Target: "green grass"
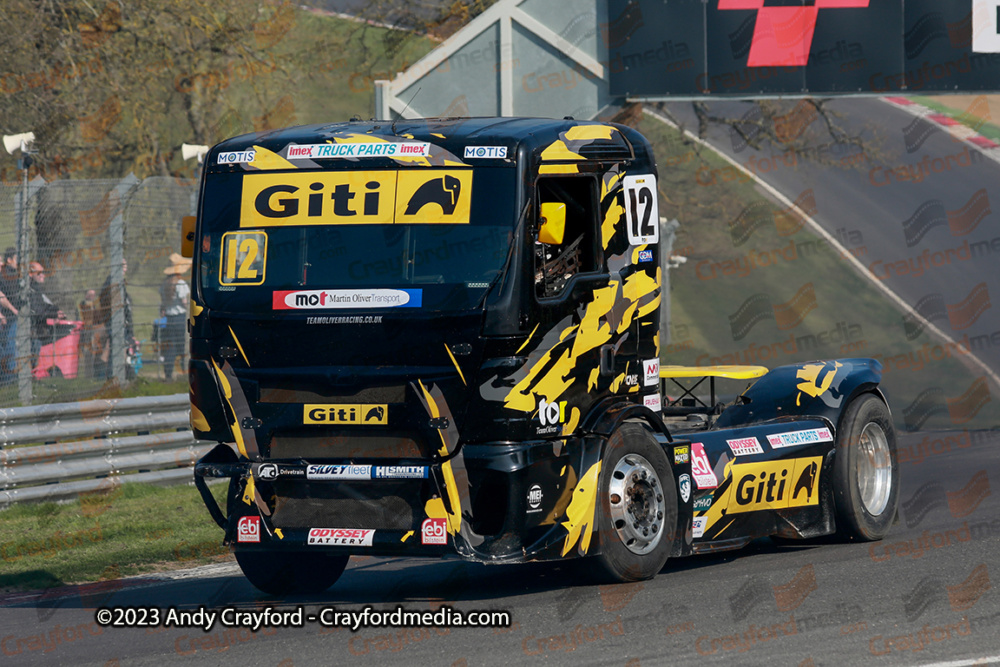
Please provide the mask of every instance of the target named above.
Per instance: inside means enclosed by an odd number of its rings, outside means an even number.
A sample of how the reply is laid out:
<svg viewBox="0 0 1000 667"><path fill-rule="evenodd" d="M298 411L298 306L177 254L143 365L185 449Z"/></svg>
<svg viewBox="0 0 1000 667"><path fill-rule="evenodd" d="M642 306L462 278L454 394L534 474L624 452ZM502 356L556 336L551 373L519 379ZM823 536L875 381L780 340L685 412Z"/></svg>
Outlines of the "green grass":
<svg viewBox="0 0 1000 667"><path fill-rule="evenodd" d="M947 116L960 121L965 125L977 131L978 133L995 141L1000 142L1000 127L990 122L974 117L968 117L960 110L946 105L932 98L921 96L915 96L910 99L915 102L923 105Z"/></svg>
<svg viewBox="0 0 1000 667"><path fill-rule="evenodd" d="M768 219L741 244L735 242L729 227L750 205L774 212L782 210L751 183L735 180L722 184L705 185L714 169L721 176L726 163L710 150L682 140L674 129L646 117L637 128L653 143L660 172L661 216L678 219L682 224L674 245L675 253L686 256L689 261L671 273L672 345L660 347L663 363L684 365L749 364L770 367L824 358L876 357L887 366L882 386L890 398L898 428L904 427L904 410L926 389L939 386L947 398L958 398L971 387L980 373L972 372L956 357L928 361L921 369L896 363L938 343L925 333L911 341L906 338L901 313L866 279L861 277L839 254L804 227L797 230L787 217L780 236L777 223ZM763 294L772 305L787 303L808 283L813 287L816 306L793 327L794 319L779 322L777 316L758 322L738 341L729 319L752 295ZM923 423L924 428L984 427L998 422L996 401L984 406L972 421L955 424L947 413L939 412ZM767 254L770 264L743 271L744 275L722 275L727 262L745 261L748 254L760 258ZM855 334L844 341L820 343L819 334L838 331L850 330ZM864 243L847 247L861 254ZM866 254L858 258L866 265L872 261Z"/></svg>
<svg viewBox="0 0 1000 667"><path fill-rule="evenodd" d="M43 588L122 577L173 568L188 567L231 559L230 551L222 545L223 533L210 518L194 486L157 487L141 484L126 484L106 493L81 494L80 498L70 503L21 504L0 512L0 592ZM216 484L211 487L217 500L224 504L227 484Z"/></svg>

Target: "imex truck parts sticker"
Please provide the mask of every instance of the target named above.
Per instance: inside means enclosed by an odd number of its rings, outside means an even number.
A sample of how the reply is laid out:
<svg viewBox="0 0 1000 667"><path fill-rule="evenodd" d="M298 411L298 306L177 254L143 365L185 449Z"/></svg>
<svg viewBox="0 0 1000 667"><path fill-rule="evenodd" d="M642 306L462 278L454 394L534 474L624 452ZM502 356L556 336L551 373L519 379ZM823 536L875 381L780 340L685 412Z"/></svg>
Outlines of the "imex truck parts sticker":
<svg viewBox="0 0 1000 667"><path fill-rule="evenodd" d="M347 224L468 224L470 219L473 174L471 170L434 170L430 171L322 172L275 173L245 174L243 182L240 224L241 228L260 227Z"/></svg>

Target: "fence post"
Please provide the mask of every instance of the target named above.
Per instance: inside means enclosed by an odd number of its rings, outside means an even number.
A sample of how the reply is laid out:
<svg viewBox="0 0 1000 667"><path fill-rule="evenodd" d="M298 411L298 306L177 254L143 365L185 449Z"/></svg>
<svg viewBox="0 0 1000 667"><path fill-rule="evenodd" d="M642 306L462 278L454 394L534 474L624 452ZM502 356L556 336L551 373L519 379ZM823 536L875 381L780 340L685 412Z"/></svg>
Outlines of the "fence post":
<svg viewBox="0 0 1000 667"><path fill-rule="evenodd" d="M17 203L17 232L16 247L19 276L19 295L22 305L18 315L15 343L16 351L19 402L23 405L30 405L33 399L33 384L32 380L33 362L31 345L32 331L32 318L30 294L30 281L28 269L30 263L29 254L31 250L31 225L29 217L31 200L34 194L47 184L40 175L28 182L28 171L24 170L24 185Z"/></svg>
<svg viewBox="0 0 1000 667"><path fill-rule="evenodd" d="M132 341L125 341L125 308L126 302L124 282L125 275L123 270L124 252L124 215L128 194L140 183L135 175L131 173L114 189L121 204L109 225L110 277L112 288L110 346L110 359L112 376L120 387L125 384L125 346Z"/></svg>

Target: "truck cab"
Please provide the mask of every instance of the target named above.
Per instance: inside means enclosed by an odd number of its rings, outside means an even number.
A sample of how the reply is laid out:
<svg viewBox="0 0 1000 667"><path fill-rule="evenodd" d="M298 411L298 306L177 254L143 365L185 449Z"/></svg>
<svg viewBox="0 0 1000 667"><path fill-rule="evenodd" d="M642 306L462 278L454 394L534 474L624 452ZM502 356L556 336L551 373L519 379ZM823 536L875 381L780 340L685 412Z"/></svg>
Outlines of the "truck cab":
<svg viewBox="0 0 1000 667"><path fill-rule="evenodd" d="M196 436L221 443L196 466L196 483L246 576L260 589L274 593L325 589L337 579L351 555L453 555L488 563L592 556L596 571L617 582L653 577L669 556L696 552L691 440L677 440L662 420L659 322L661 293L657 172L649 142L627 125L569 120L487 118L352 122L291 128L236 137L215 146L206 156L197 221L187 234L195 266L191 305L191 420ZM822 518L820 479L837 425L820 409L809 428L834 428L812 459L814 486L791 511L818 511L808 522L832 529ZM697 445L725 479L725 433ZM226 508L218 508L204 481L212 476L231 479ZM878 378L850 383L850 387L872 389ZM748 422L768 421L770 414L756 414Z"/></svg>

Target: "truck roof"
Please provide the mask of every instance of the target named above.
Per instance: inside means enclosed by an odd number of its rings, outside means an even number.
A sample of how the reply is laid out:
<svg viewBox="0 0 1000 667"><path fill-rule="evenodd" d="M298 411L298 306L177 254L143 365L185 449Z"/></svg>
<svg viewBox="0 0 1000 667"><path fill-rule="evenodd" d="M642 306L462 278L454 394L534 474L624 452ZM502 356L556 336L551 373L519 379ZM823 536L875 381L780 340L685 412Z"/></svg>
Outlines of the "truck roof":
<svg viewBox="0 0 1000 667"><path fill-rule="evenodd" d="M510 160L492 159L488 156L469 165L496 162L510 164L519 149L523 148L542 161L568 161L591 160L618 161L646 157L651 161L646 142L635 130L619 124L567 119L523 118L485 118L400 119L394 123L390 121L354 121L300 126L241 135L224 141L214 146L205 164L212 170L217 166L224 171L229 171L229 165L217 165L216 154L254 150L256 146L287 158L288 146L346 142L361 140L426 142L460 160L472 156L465 154L468 147L505 148Z"/></svg>

